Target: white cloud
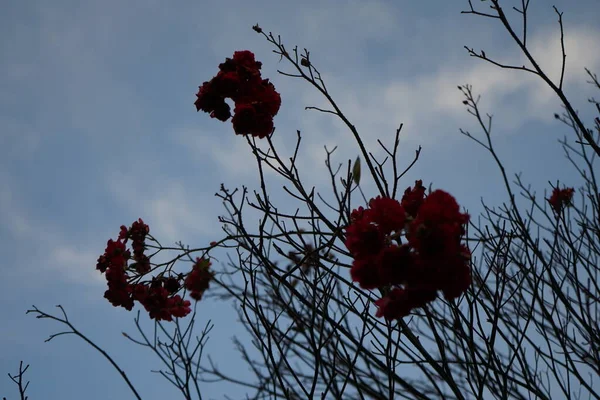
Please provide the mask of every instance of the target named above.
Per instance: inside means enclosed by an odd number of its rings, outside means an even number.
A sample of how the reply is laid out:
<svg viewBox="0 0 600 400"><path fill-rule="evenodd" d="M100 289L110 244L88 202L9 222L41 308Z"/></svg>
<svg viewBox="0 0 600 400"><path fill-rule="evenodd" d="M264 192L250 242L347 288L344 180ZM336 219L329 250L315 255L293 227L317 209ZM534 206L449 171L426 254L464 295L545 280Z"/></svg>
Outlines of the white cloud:
<svg viewBox="0 0 600 400"><path fill-rule="evenodd" d="M146 185L138 180L133 175L119 174L114 176L108 181L107 188L120 203L128 210L128 214L133 215L132 221L140 217L150 226L151 233L164 245L170 246L179 241L186 242L191 239L191 245L203 245L198 242L198 235L213 241L215 235L220 235L217 217L219 213L215 213L214 206L218 206L218 202L206 187L196 186L194 182L187 182L175 179L168 179L158 176L153 178L151 184Z"/></svg>
<svg viewBox="0 0 600 400"><path fill-rule="evenodd" d="M57 274L62 280L79 284L95 285L103 281L97 271L94 269L98 255L92 250L83 248L64 238L60 226L49 226L29 215L18 204L18 198L6 179L0 189L0 217L4 223L3 227L12 239L17 241L18 245L11 248L14 254L10 256L19 262L20 267L12 271L12 275L26 275L27 279L23 281L35 284L43 283L47 278L47 273Z"/></svg>
<svg viewBox="0 0 600 400"><path fill-rule="evenodd" d="M598 41L600 41L600 30L594 29L587 27L576 27L574 28L566 27L564 39L566 57L566 71L565 78L567 83L577 83L582 85L587 76L584 71L585 66L592 71L600 69L600 54L596 51ZM559 27L554 27L542 29L536 34L530 44L534 58L538 61L542 68L556 84L559 82L562 60Z"/></svg>
<svg viewBox="0 0 600 400"><path fill-rule="evenodd" d="M58 271L69 280L76 283L88 285L93 284L100 284L104 285L106 282L105 278L95 268L99 253L88 250L84 250L74 246L62 244L52 248L50 252L48 267L50 269Z"/></svg>
<svg viewBox="0 0 600 400"><path fill-rule="evenodd" d="M370 83L368 78L361 82L347 82L341 77L329 77L327 81L328 87L342 109L355 125L367 136L374 135L392 137L393 131L401 121L405 124L404 134L418 143L436 144L441 134L455 133L458 127L469 118L462 103L463 98L456 86L467 83L472 85L475 93L482 95L482 111L492 113L500 119L503 130L516 132L527 121L552 121L554 112L560 111L560 103L553 91L539 78L527 72L502 69L484 61L470 58L465 52L464 58L441 66L436 71L414 76L389 77ZM565 86L566 93L580 93L585 85L584 65L593 70L600 70L600 55L590 50L600 39L600 31L588 29L573 29L566 36L565 45L568 53ZM541 29L531 36L530 47L542 67L557 83L560 69L560 41L548 39L547 29ZM506 50L495 53L494 60L521 65L525 63L524 57L511 58L514 52ZM326 101L317 93L306 90L303 94L303 103L326 107ZM585 101L585 97L579 96L573 100L581 103Z"/></svg>
<svg viewBox="0 0 600 400"><path fill-rule="evenodd" d="M254 174L254 170L247 167L255 163L255 159L244 137L235 135L230 122L225 122L226 128L221 129L228 132L221 132L209 131L196 127L191 127L176 129L172 136L176 142L185 148L188 155L194 163L204 163L208 158L213 166L213 171L217 171L220 176L230 175L241 177L247 177ZM209 118L206 114L201 117Z"/></svg>
<svg viewBox="0 0 600 400"><path fill-rule="evenodd" d="M183 239L182 235L189 232L209 236L214 232L215 222L210 219L203 211L202 199L198 197L196 202L191 200L195 197L186 188L182 183L172 183L168 185L155 196L149 196L151 197L142 203L142 210L149 215L149 219L152 223L153 229L160 233L160 238L171 243ZM208 194L202 193L202 197Z"/></svg>

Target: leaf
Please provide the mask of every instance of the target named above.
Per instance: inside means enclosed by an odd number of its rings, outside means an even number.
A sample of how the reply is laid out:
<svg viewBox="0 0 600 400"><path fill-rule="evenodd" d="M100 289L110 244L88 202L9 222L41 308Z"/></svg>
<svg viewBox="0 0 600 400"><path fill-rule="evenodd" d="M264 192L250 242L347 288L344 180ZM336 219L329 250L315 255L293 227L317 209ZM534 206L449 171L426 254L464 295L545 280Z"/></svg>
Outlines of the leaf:
<svg viewBox="0 0 600 400"><path fill-rule="evenodd" d="M354 182L358 185L360 184L361 172L361 166L360 157L357 157L354 163L354 165L352 171L352 177Z"/></svg>

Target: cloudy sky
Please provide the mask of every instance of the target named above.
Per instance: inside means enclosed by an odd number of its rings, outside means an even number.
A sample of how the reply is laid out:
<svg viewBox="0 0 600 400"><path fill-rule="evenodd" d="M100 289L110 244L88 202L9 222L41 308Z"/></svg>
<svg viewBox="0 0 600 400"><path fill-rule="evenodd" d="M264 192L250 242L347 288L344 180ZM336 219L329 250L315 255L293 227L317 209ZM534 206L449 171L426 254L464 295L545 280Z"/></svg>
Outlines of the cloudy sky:
<svg viewBox="0 0 600 400"><path fill-rule="evenodd" d="M282 108L276 119L276 141L284 153L292 151L297 129L304 135L300 166L309 183L326 188L323 145L339 146L336 160L342 163L359 155L348 131L330 116L303 109L324 104L322 97L306 83L276 74L292 68L273 54L271 45L250 29L254 23L280 36L287 47L308 48L332 95L375 152L376 138L391 143L397 125L404 123L400 156L408 162L417 146L423 145L422 158L403 183L408 187L416 178L451 192L475 216L480 210L481 196L492 205L505 201L499 175L487 153L459 133L461 127L480 134L472 117L468 115L456 86L470 82L481 96L482 110L494 114L494 133L498 151L512 174L520 171L540 194L552 182L574 180L557 140L570 133L552 117L561 110L558 101L538 79L526 73L499 69L467 55L464 44L506 63L524 64L523 57L497 22L459 13L467 7L467 1L370 1L348 0L311 1L183 1L135 0L127 1L5 0L0 18L0 248L3 255L0 284L0 395L16 400L16 393L5 373L15 371L21 359L30 364L30 399L129 399L127 388L102 357L75 337L60 337L48 344L42 341L62 327L24 314L32 304L50 312L61 303L75 324L112 355L129 374L145 399L159 399L174 395L174 390L159 376L149 371L160 367L158 360L146 351L132 346L120 333L134 331L133 314L113 307L102 298L105 284L93 267L108 238L116 236L119 227L142 216L155 236L170 245L179 240L199 247L221 236L216 216L224 210L214 194L221 184L257 186L256 169L244 139L234 135L230 123L222 123L194 110L196 88L217 73L217 65L236 50L251 49L263 63L263 76L270 78L283 98ZM596 1L554 1L564 13L567 52L566 91L584 116L591 115L584 66L600 72L598 9ZM529 42L532 51L553 80L559 79L560 46L556 15L548 2L532 0L530 5ZM230 304L207 303L199 305L199 324L212 320L215 325L207 350L222 367L237 372L231 337L240 331ZM243 393L221 385L206 385L207 398L238 397ZM372 184L365 181L365 190L374 193ZM507 1L506 10L518 3Z"/></svg>

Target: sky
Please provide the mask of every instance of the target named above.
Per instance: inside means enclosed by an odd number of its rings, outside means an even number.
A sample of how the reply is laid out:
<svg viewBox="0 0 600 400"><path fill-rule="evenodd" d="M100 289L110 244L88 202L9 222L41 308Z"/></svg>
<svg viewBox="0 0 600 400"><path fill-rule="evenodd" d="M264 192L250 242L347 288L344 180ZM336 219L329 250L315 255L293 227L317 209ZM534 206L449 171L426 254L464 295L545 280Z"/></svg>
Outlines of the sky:
<svg viewBox="0 0 600 400"><path fill-rule="evenodd" d="M0 396L16 399L16 391L6 374L15 372L21 359L29 365L30 399L118 399L132 398L123 382L100 355L76 337L60 337L47 344L43 341L62 326L24 314L33 305L52 313L56 304L63 304L74 324L110 353L127 372L144 399L160 399L177 394L163 378L149 371L161 365L149 352L126 341L121 332L134 333L133 313L113 308L103 297L105 282L94 266L108 239L117 235L119 226L143 217L154 236L171 245L178 241L200 247L222 236L217 216L225 211L215 194L221 185L258 187L255 163L244 138L234 135L230 122L222 123L194 110L196 88L216 74L218 64L238 50L252 50L263 64L262 75L272 81L282 97L282 107L275 119L274 141L285 154L292 153L297 129L303 133L303 146L299 165L307 183L327 191L323 146L337 146L336 161L345 163L359 154L349 131L330 115L305 110L305 106L324 106L324 99L306 83L278 74L277 69L290 72L292 68L272 52L273 47L251 29L255 23L281 37L287 48L307 48L334 98L376 155L376 139L390 143L399 124L404 123L399 156L408 163L419 145L423 147L421 158L401 186L410 187L416 178L452 193L473 216L481 211L480 199L496 206L507 199L490 155L459 132L460 127L480 135L474 120L466 111L456 85L472 84L483 110L494 115L494 141L510 175L519 172L542 195L551 182L576 182L557 140L571 133L552 116L561 111L559 102L538 78L521 71L503 70L467 55L466 45L508 63L523 64L523 57L498 22L459 13L468 7L467 1L377 1L341 0L292 2L282 1L106 1L30 0L18 2L4 1L0 20L0 251L4 256L0 268ZM600 72L598 6L595 0L577 1L557 0L553 3L564 13L567 66L564 89L584 117L592 116L587 98L592 95L583 67ZM197 304L199 325L211 320L214 327L206 350L223 368L244 375L230 339L241 331L233 304L210 302ZM531 0L528 38L532 52L552 79L559 79L560 47L557 18L548 2ZM206 398L241 398L244 392L221 383L203 387ZM365 194L375 193L372 182L363 182ZM283 193L275 187L273 197L285 201Z"/></svg>

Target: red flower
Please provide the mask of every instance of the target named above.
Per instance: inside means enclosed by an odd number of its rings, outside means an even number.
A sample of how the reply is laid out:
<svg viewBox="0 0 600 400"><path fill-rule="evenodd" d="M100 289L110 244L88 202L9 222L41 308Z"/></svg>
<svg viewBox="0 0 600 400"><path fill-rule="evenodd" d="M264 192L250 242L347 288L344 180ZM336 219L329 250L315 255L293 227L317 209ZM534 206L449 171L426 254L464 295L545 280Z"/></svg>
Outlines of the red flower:
<svg viewBox="0 0 600 400"><path fill-rule="evenodd" d="M171 315L167 306L169 293L165 288L158 286L160 287L145 287L146 293L144 293L143 300L140 302L148 312L151 319L172 321Z"/></svg>
<svg viewBox="0 0 600 400"><path fill-rule="evenodd" d="M369 215L372 221L376 223L383 234L388 234L394 231L398 232L403 229L406 217L404 209L397 200L379 196L370 200L369 205L370 210Z"/></svg>
<svg viewBox="0 0 600 400"><path fill-rule="evenodd" d="M134 256L134 259L137 261L130 266L135 269L139 274L144 274L148 273L151 269L150 259L149 259L146 255L142 254L138 256Z"/></svg>
<svg viewBox="0 0 600 400"><path fill-rule="evenodd" d="M108 288L104 295L105 298L110 301L112 305L116 307L121 306L130 311L133 307L133 299L131 295L130 287L127 281L128 278L125 271L124 266L111 265L106 271L106 276Z"/></svg>
<svg viewBox="0 0 600 400"><path fill-rule="evenodd" d="M124 268L127 262L131 256L125 245L121 240L117 240L116 242L109 238L104 254L99 257L96 268L103 273L110 267L114 265Z"/></svg>
<svg viewBox="0 0 600 400"><path fill-rule="evenodd" d="M382 286L383 282L379 273L377 261L375 257L367 257L363 258L358 258L354 260L350 271L353 282L358 282L362 289L374 289Z"/></svg>
<svg viewBox="0 0 600 400"><path fill-rule="evenodd" d="M116 307L121 306L130 311L131 311L134 305L134 302L130 294L126 289L118 288L113 288L109 287L109 289L105 292L104 296L112 305Z"/></svg>
<svg viewBox="0 0 600 400"><path fill-rule="evenodd" d="M378 309L376 314L377 318L382 316L388 320L399 319L408 315L412 309L423 307L428 303L436 299L436 291L434 290L414 288L403 289L399 288L393 288L386 296L374 302Z"/></svg>
<svg viewBox="0 0 600 400"><path fill-rule="evenodd" d="M408 245L399 246L393 245L384 248L376 255L362 257L354 259L351 270L351 276L353 281L358 282L363 289L373 289L382 287L388 285L398 285L406 283L415 267L415 262L414 255Z"/></svg>
<svg viewBox="0 0 600 400"><path fill-rule="evenodd" d="M353 222L359 220L363 218L366 211L362 206L359 206L359 208L352 211L351 214L350 218L351 222Z"/></svg>
<svg viewBox="0 0 600 400"><path fill-rule="evenodd" d="M415 253L411 251L411 247L407 244L400 246L393 245L383 249L378 256L378 266L379 274L385 283L395 285L406 284L409 280L415 268Z"/></svg>
<svg viewBox="0 0 600 400"><path fill-rule="evenodd" d="M190 301L182 299L179 295L175 295L168 300L168 306L170 314L174 317L183 318L191 312L191 305Z"/></svg>
<svg viewBox="0 0 600 400"><path fill-rule="evenodd" d="M167 288L162 286L162 280L153 280L150 286L139 284L134 285L131 290L133 299L139 301L148 312L151 319L171 321L173 317L183 317L191 312L190 301L185 301L178 295L170 296L171 292Z"/></svg>
<svg viewBox="0 0 600 400"><path fill-rule="evenodd" d="M438 291L442 291L446 299L451 300L463 294L471 284L470 250L461 243L461 236L465 234L465 226L469 220L468 214L462 213L454 197L444 191L436 190L426 197L422 181L417 181L414 188L407 188L401 203L393 199L380 197L370 200L368 210L361 207L351 212L350 223L346 230L346 245L354 259L351 270L352 279L365 289L381 288L388 291L387 295L375 302L378 307L377 317L383 316L388 319L399 319L409 314L412 309L422 307L436 298ZM400 234L404 229L409 243L400 244Z"/></svg>
<svg viewBox="0 0 600 400"><path fill-rule="evenodd" d="M274 117L278 112L280 108L281 104L281 96L276 90L274 86L268 79L264 79L261 83L260 90L260 94L258 97L262 103L264 108L267 113Z"/></svg>
<svg viewBox="0 0 600 400"><path fill-rule="evenodd" d="M215 118L223 122L228 120L231 116L231 110L229 105L223 101L223 102L219 104L214 108L210 114L210 118Z"/></svg>
<svg viewBox="0 0 600 400"><path fill-rule="evenodd" d="M256 108L258 112L268 115L272 118L277 114L281 105L281 98L279 93L275 89L274 85L267 79L263 80L260 79L246 83L240 86L238 93L238 97L235 99L236 105L241 104L252 104Z"/></svg>
<svg viewBox="0 0 600 400"><path fill-rule="evenodd" d="M143 242L146 236L149 232L149 227L140 217L138 220L133 222L131 227L129 230L128 237L134 241L139 241Z"/></svg>
<svg viewBox="0 0 600 400"><path fill-rule="evenodd" d="M179 290L181 285L180 284L179 280L173 277L170 277L166 279L164 283L164 287L167 289L170 294L174 294L175 293Z"/></svg>
<svg viewBox="0 0 600 400"><path fill-rule="evenodd" d="M210 114L211 118L216 118L224 122L231 117L230 109L229 105L225 101L225 97L215 91L210 82L204 82L204 84L199 87L199 91L196 95L197 97L195 104L197 111L201 110Z"/></svg>
<svg viewBox="0 0 600 400"><path fill-rule="evenodd" d="M110 239L107 243L105 253L99 257L96 268L106 275L108 289L103 296L108 300L116 307L121 306L129 310L133 309L133 301L128 290L128 277L126 273L127 262L131 256L124 243L120 239L116 241Z"/></svg>
<svg viewBox="0 0 600 400"><path fill-rule="evenodd" d="M463 294L468 288L472 282L471 272L469 260L465 255L456 257L454 260L448 261L453 263L447 266L446 267L444 277L445 277L441 289L446 299L451 300L456 298Z"/></svg>
<svg viewBox="0 0 600 400"><path fill-rule="evenodd" d="M128 235L129 230L127 228L125 225L121 225L120 230L120 232L118 238L120 240L126 240Z"/></svg>
<svg viewBox="0 0 600 400"><path fill-rule="evenodd" d="M412 217L415 217L424 199L425 195L425 188L422 184L422 180L416 180L414 188L407 188L402 198L401 203L406 213L407 214Z"/></svg>
<svg viewBox="0 0 600 400"><path fill-rule="evenodd" d="M140 283L140 284L131 285L131 289L130 289L133 299L141 303L143 303L146 299L148 295L148 289L146 285Z"/></svg>
<svg viewBox="0 0 600 400"><path fill-rule="evenodd" d="M218 95L224 98L230 98L236 101L238 91L242 82L239 75L234 71L227 72L221 71L210 82L211 88L214 92L220 94Z"/></svg>
<svg viewBox="0 0 600 400"><path fill-rule="evenodd" d="M239 51L234 52L233 58L226 58L225 62L219 65L220 72L236 72L241 77L246 80L250 79L253 77L260 76L260 70L262 66L262 62L255 61L255 55L251 52L247 50Z"/></svg>
<svg viewBox="0 0 600 400"><path fill-rule="evenodd" d="M192 270L187 277L184 284L186 289L190 291L190 297L198 301L202 298L204 291L208 289L210 281L214 278L214 273L210 269L211 262L202 258L197 258Z"/></svg>
<svg viewBox="0 0 600 400"><path fill-rule="evenodd" d="M255 60L253 52L247 51L235 51L233 58L227 58L225 62L219 65L220 72L209 82L205 82L199 89L195 104L198 111L202 110L210 114L212 118L216 118L222 121L228 120L231 116L230 106L225 102L225 98L230 98L235 102L234 115L232 122L236 134L257 136L262 139L272 133L274 127L273 119L279 110L282 99L268 79L262 79L260 75L261 63Z"/></svg>
<svg viewBox="0 0 600 400"><path fill-rule="evenodd" d="M140 275L150 272L151 266L149 257L144 254L146 237L149 233L149 228L141 218L131 224L130 228L121 225L118 241L109 240L104 254L99 257L96 268L105 273L108 289L103 296L110 301L113 306L121 306L129 310L133 308L135 300L141 303L148 312L151 319L171 321L175 317L183 317L191 312L190 302L175 294L180 288L179 278L171 277L161 277L153 278L151 282L131 284L135 277L128 276L128 272L134 271ZM133 258L125 245L130 239L133 252ZM127 263L132 257L135 262L128 267Z"/></svg>
<svg viewBox="0 0 600 400"><path fill-rule="evenodd" d="M350 224L346 230L346 238L345 245L353 256L353 257L358 258L377 254L383 247L385 243L385 236L377 226L370 221L369 214L364 214L363 218L355 221Z"/></svg>
<svg viewBox="0 0 600 400"><path fill-rule="evenodd" d="M458 251L460 243L460 238L465 232L464 225L468 223L469 219L468 214L461 213L458 205L453 196L441 190L436 190L426 197L419 208L419 212L413 222L411 223L408 235L409 243L414 247L423 255L429 256L439 254L453 254Z"/></svg>
<svg viewBox="0 0 600 400"><path fill-rule="evenodd" d="M111 264L120 266L124 266L131 256L129 251L127 251L124 243L119 240L118 239L115 243L112 239L107 242L107 247L105 251L105 256L109 259Z"/></svg>
<svg viewBox="0 0 600 400"><path fill-rule="evenodd" d="M263 138L272 133L274 126L272 116L260 111L260 106L256 104L241 103L236 105L232 121L235 133L241 135L251 135Z"/></svg>
<svg viewBox="0 0 600 400"><path fill-rule="evenodd" d="M560 189L558 187L553 189L551 197L547 200L553 209L557 214L561 212L565 207L572 205L572 198L574 193L574 189L570 188Z"/></svg>
<svg viewBox="0 0 600 400"><path fill-rule="evenodd" d="M458 297L464 293L472 283L470 264L470 251L466 246L462 245L452 253L437 255L430 257L417 257L414 265L414 269L410 271L407 281L409 286L414 287L426 287L435 290L441 290L448 301Z"/></svg>
<svg viewBox="0 0 600 400"><path fill-rule="evenodd" d="M256 71L261 69L262 63L255 61L255 56L252 52L247 50L241 51L235 51L233 57L233 61L239 66L246 69L251 70L256 70Z"/></svg>
<svg viewBox="0 0 600 400"><path fill-rule="evenodd" d="M100 271L102 273L104 273L110 264L105 254L104 254L100 256L99 257L97 261L96 269Z"/></svg>

